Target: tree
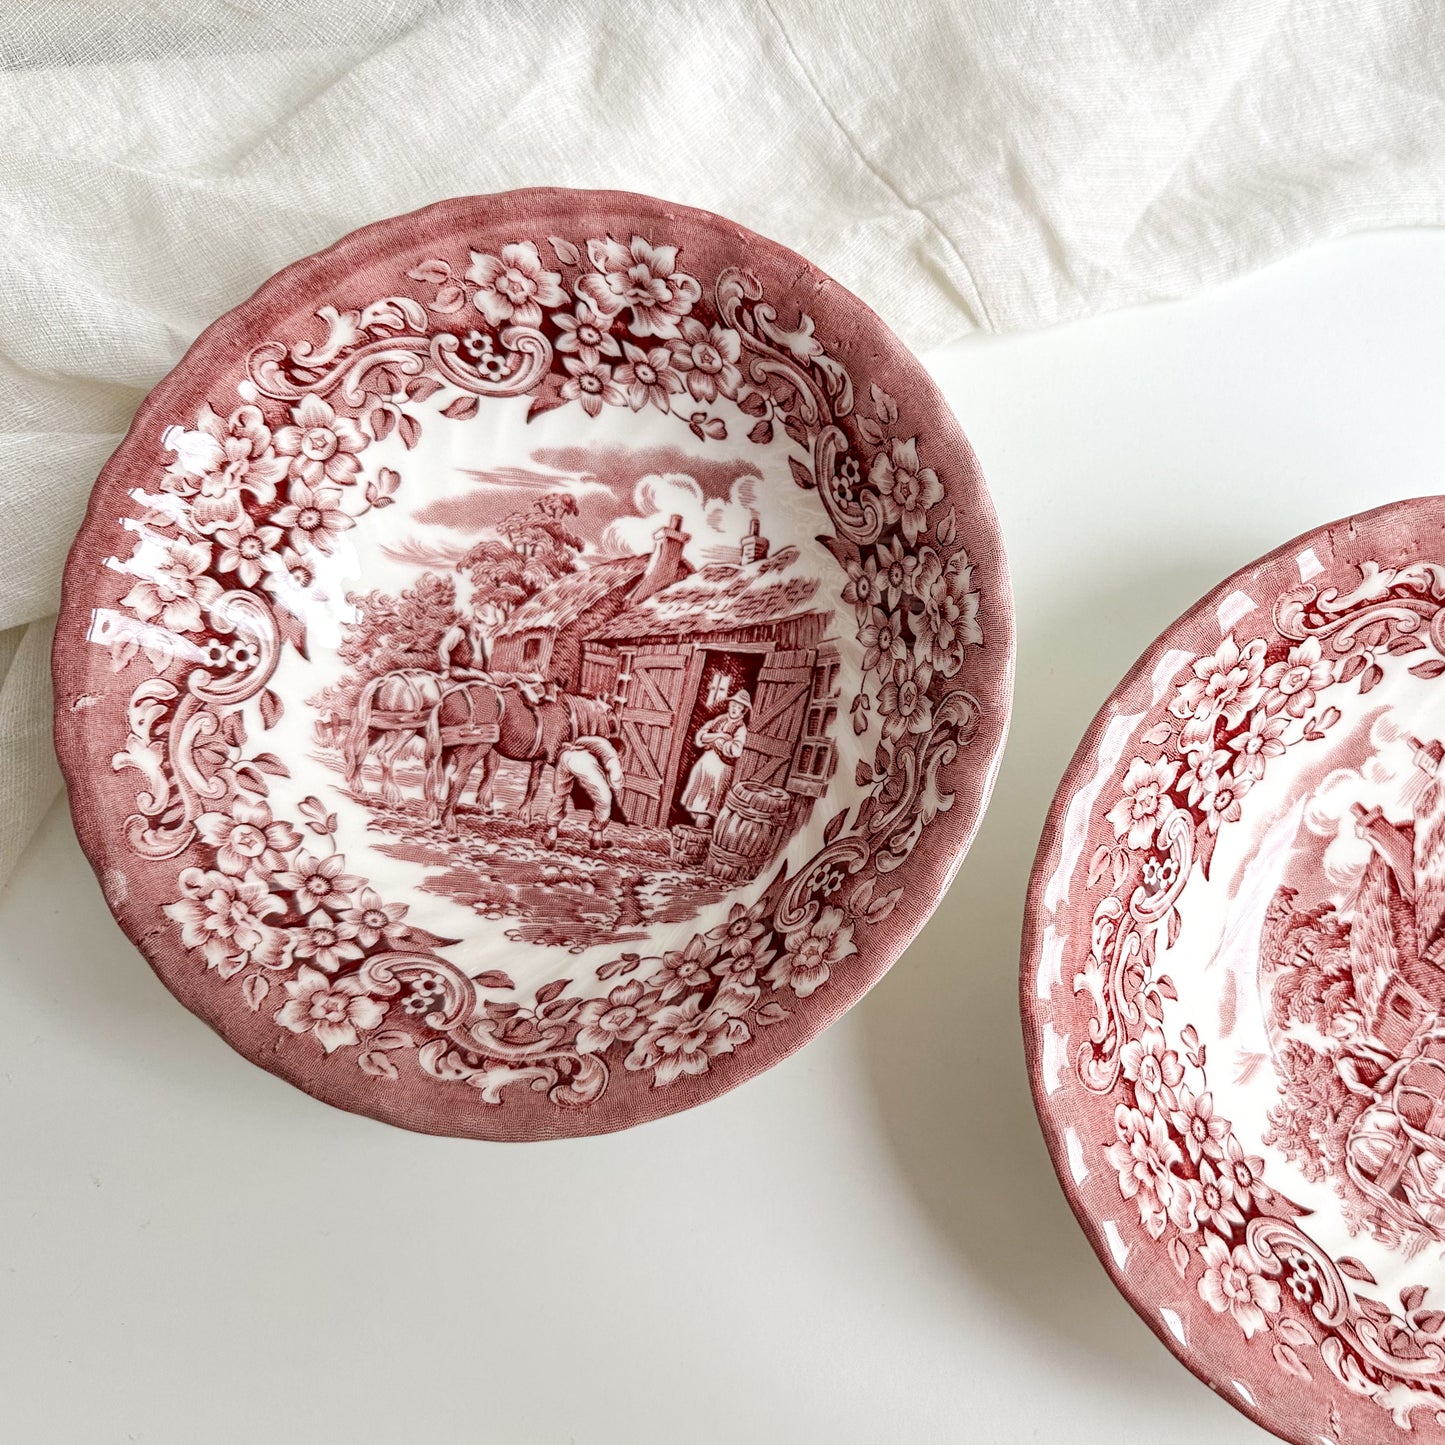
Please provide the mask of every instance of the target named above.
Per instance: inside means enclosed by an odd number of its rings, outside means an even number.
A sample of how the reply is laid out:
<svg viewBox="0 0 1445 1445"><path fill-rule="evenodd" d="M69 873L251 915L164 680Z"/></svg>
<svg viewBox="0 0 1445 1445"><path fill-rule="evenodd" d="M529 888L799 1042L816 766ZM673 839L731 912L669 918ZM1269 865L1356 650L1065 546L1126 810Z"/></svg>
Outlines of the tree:
<svg viewBox="0 0 1445 1445"><path fill-rule="evenodd" d="M574 568L585 543L569 528L568 521L579 513L575 498L564 492L553 492L536 499L528 510L508 514L497 527L498 536L480 541L460 560L459 567L473 583L473 604L484 621L494 627L504 621L519 604Z"/></svg>
<svg viewBox="0 0 1445 1445"><path fill-rule="evenodd" d="M1306 1178L1317 1182L1342 1169L1349 1131L1369 1102L1346 1088L1332 1056L1300 1040L1290 1040L1275 1058L1280 1078L1281 1102L1268 1111L1268 1126L1262 1142L1277 1148L1296 1163Z"/></svg>
<svg viewBox="0 0 1445 1445"><path fill-rule="evenodd" d="M454 576L427 572L397 597L377 590L348 594L348 601L358 610L357 620L345 626L338 654L348 669L339 682L324 688L318 703L348 716L364 686L371 680L386 673L408 667L437 671L439 642L446 631L460 620Z"/></svg>

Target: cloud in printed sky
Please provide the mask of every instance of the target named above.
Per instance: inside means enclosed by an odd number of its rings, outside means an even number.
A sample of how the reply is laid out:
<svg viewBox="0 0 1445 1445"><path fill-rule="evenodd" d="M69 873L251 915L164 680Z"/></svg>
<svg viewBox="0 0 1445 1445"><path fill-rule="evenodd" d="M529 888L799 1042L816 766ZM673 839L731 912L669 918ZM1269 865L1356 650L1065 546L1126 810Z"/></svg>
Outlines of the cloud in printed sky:
<svg viewBox="0 0 1445 1445"><path fill-rule="evenodd" d="M516 467L501 467L488 470L462 470L472 484L466 492L437 498L418 509L414 518L420 523L441 526L469 534L478 533L493 525L504 515L527 505L531 499L548 492L565 492L577 499L580 508L591 500L612 496L610 487L596 478L558 471L545 471Z"/></svg>
<svg viewBox="0 0 1445 1445"><path fill-rule="evenodd" d="M696 565L737 560L738 548L758 508L758 479L750 476L736 477L725 497L708 496L699 481L689 474L672 473L642 477L632 490L633 514L618 516L607 525L601 541L602 552L627 556L652 550L654 533L671 516L678 515L690 540L683 552Z"/></svg>
<svg viewBox="0 0 1445 1445"><path fill-rule="evenodd" d="M1357 835L1352 804L1382 808L1387 819L1404 822L1412 816L1414 797L1423 776L1413 763L1414 751L1406 736L1408 729L1389 710L1380 710L1368 724L1369 753L1359 768L1338 768L1326 776L1307 801L1303 821L1310 832L1327 840L1322 861L1326 876L1336 885L1349 886L1362 874L1370 856L1370 843Z"/></svg>
<svg viewBox="0 0 1445 1445"><path fill-rule="evenodd" d="M466 489L435 498L419 509L414 518L420 525L474 538L511 512L525 509L539 494L562 490L575 498L579 507L574 529L589 542L588 550L611 554L633 550L632 543L643 538L642 550L648 550L661 519L679 512L696 519L694 561L713 560L710 548L732 538L741 488L761 485L763 472L754 461L700 456L671 445L634 447L619 445L540 447L531 454L532 467L505 466L488 469L462 469ZM643 486L667 477L687 480L687 497L661 499L668 488ZM431 532L426 548L441 557L449 547L443 532ZM613 524L624 519L636 524L613 534ZM711 503L721 504L708 518L704 509Z"/></svg>
<svg viewBox="0 0 1445 1445"><path fill-rule="evenodd" d="M656 445L641 447L606 445L540 448L532 454L534 462L599 483L613 496L626 499L639 479L652 475L684 474L696 480L706 497L727 498L736 480L741 477L762 478L762 471L754 461L699 455L676 446Z"/></svg>
<svg viewBox="0 0 1445 1445"><path fill-rule="evenodd" d="M381 549L386 556L395 561L428 568L439 567L444 569L455 566L468 551L468 544L464 541L449 539L445 537L425 540L415 534L397 542L384 542Z"/></svg>

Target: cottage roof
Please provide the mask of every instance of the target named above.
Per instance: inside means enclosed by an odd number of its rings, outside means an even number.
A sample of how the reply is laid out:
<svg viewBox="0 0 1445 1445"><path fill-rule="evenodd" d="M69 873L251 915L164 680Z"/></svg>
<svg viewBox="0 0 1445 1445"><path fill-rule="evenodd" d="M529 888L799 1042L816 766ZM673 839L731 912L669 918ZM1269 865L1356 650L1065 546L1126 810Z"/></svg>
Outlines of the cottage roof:
<svg viewBox="0 0 1445 1445"><path fill-rule="evenodd" d="M1417 803L1414 836L1415 911L1422 957L1433 963L1445 962L1445 788L1432 776ZM1435 750L1441 747L1438 742L1431 745Z"/></svg>
<svg viewBox="0 0 1445 1445"><path fill-rule="evenodd" d="M651 558L649 553L596 562L564 575L517 607L495 635L500 638L542 629L559 629L575 621L619 589L631 589L646 571Z"/></svg>
<svg viewBox="0 0 1445 1445"><path fill-rule="evenodd" d="M786 547L769 559L742 566L723 564L708 565L624 611L593 634L601 641L665 635L682 635L735 630L796 615L808 609L820 585L816 578L786 574L799 557L796 547Z"/></svg>
<svg viewBox="0 0 1445 1445"><path fill-rule="evenodd" d="M1398 874L1381 852L1373 852L1358 885L1353 902L1354 919L1350 936L1350 954L1354 988L1369 1027L1373 1027L1376 1013L1392 980L1403 973L1417 955L1413 911L1400 889Z"/></svg>

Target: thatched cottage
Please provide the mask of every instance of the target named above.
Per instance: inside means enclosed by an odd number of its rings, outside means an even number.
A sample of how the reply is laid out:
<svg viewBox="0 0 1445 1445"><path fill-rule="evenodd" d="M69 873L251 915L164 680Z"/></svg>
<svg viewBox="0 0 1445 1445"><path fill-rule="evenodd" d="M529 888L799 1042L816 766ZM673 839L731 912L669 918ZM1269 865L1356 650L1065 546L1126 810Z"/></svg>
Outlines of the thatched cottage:
<svg viewBox="0 0 1445 1445"><path fill-rule="evenodd" d="M1387 821L1380 810L1354 806L1357 833L1371 844L1371 856L1353 899L1350 957L1354 991L1369 1032L1392 1053L1398 1056L1432 1014L1445 1013L1445 790L1439 779L1445 749L1437 740L1427 744L1411 738L1423 778L1413 820L1398 824Z"/></svg>
<svg viewBox="0 0 1445 1445"><path fill-rule="evenodd" d="M694 569L682 554L689 537L681 529L681 516L671 516L668 525L656 533L653 553L600 561L567 574L519 605L493 636L489 666L500 672L539 674L556 682L565 691L579 691L582 643L625 608L690 575Z"/></svg>

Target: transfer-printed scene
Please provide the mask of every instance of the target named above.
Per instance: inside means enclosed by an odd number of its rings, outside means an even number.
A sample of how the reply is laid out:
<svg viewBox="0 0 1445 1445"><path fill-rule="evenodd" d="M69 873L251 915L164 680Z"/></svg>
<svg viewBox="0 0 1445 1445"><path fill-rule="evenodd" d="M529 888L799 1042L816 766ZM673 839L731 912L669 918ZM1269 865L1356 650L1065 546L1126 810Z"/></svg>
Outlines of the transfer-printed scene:
<svg viewBox="0 0 1445 1445"><path fill-rule="evenodd" d="M1341 1198L1346 1219L1385 1245L1413 1252L1431 1242L1445 1243L1445 785L1441 785L1445 746L1440 737L1414 734L1385 709L1373 710L1344 742L1358 754L1324 778L1305 801L1298 845L1265 914L1259 954L1280 1099L1270 1111L1265 1141L1285 1153L1310 1180L1331 1182Z"/></svg>
<svg viewBox="0 0 1445 1445"><path fill-rule="evenodd" d="M646 937L652 926L685 920L764 871L806 820L838 770L836 731L844 685L832 602L842 584L819 577L832 558L772 535L799 536L796 517L768 517L757 463L685 453L673 446L536 447L524 465L458 470L458 478L389 529L384 549L393 585L350 591L351 617L341 627L339 676L312 696L315 748L342 788L368 809L372 848L425 869L423 888L503 925L514 941L581 949Z"/></svg>

